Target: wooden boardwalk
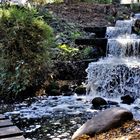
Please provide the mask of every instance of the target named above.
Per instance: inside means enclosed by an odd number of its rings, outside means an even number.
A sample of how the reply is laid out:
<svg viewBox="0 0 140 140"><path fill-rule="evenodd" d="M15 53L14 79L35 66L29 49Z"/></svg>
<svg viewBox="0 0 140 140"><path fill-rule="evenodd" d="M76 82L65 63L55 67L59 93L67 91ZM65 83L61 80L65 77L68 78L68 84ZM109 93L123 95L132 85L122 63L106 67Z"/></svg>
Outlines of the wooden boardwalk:
<svg viewBox="0 0 140 140"><path fill-rule="evenodd" d="M0 115L0 140L25 140L25 139L22 135L22 131L17 127L13 125L13 124L10 120L5 118L1 113Z"/></svg>

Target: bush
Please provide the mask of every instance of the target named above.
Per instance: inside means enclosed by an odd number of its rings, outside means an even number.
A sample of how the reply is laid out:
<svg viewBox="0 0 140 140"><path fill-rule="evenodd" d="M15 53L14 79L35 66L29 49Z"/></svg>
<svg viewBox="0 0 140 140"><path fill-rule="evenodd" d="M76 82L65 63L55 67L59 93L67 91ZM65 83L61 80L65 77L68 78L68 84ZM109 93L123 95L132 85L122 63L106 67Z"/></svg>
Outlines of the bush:
<svg viewBox="0 0 140 140"><path fill-rule="evenodd" d="M12 7L0 8L0 64L0 94L6 97L10 96L15 97L20 93L26 90L27 88L37 86L42 83L44 79L45 80L48 68L49 62L49 56L48 51L50 46L52 42L53 36L52 29L43 21L41 17L39 17L37 11L34 9L27 9L23 7L14 6Z"/></svg>

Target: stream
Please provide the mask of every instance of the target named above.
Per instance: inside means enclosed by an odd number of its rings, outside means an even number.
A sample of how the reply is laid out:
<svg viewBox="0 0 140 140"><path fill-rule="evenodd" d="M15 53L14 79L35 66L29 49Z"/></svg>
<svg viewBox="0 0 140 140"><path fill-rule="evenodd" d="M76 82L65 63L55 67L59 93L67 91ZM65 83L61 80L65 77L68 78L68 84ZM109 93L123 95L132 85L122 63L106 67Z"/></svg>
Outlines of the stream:
<svg viewBox="0 0 140 140"><path fill-rule="evenodd" d="M100 111L113 106L120 106L129 109L133 114L135 119L140 119L140 58L140 37L135 34L132 34L132 26L134 25L135 19L129 20L123 20L117 21L115 27L108 27L107 30L106 36L108 39L108 43L107 48L106 57L99 60L100 61L90 63L87 69L87 91L88 95L83 95L79 96L74 93L70 96L44 96L27 99L24 102L11 105L11 109L8 110L8 106L3 104L2 103L1 108L5 114L8 118L12 119L15 124L23 131L25 136L27 140L70 140L73 133L85 122ZM99 109L92 108L91 100L96 96L100 96L108 101L119 103L116 105L112 105L110 104ZM125 95L129 95L135 99L134 103L130 104L123 104L120 97ZM6 111L4 111L5 107Z"/></svg>

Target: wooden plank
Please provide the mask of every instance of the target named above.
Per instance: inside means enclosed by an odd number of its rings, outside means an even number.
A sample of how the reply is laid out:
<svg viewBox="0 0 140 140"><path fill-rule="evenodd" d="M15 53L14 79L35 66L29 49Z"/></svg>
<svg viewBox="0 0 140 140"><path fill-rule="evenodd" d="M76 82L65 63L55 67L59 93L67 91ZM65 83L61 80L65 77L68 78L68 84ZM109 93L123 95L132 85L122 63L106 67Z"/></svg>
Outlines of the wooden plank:
<svg viewBox="0 0 140 140"><path fill-rule="evenodd" d="M107 27L84 27L84 31L86 32L95 33L95 38L104 38L106 34L106 31Z"/></svg>
<svg viewBox="0 0 140 140"><path fill-rule="evenodd" d="M10 120L6 119L4 120L0 120L0 128L10 126L14 125L13 124Z"/></svg>
<svg viewBox="0 0 140 140"><path fill-rule="evenodd" d="M4 115L0 114L0 120L6 119Z"/></svg>
<svg viewBox="0 0 140 140"><path fill-rule="evenodd" d="M22 136L18 136L16 137L4 138L0 139L1 140L24 140L26 139Z"/></svg>
<svg viewBox="0 0 140 140"><path fill-rule="evenodd" d="M0 128L0 138L6 138L14 136L18 136L22 135L22 133L18 127L14 126L12 126L8 127Z"/></svg>

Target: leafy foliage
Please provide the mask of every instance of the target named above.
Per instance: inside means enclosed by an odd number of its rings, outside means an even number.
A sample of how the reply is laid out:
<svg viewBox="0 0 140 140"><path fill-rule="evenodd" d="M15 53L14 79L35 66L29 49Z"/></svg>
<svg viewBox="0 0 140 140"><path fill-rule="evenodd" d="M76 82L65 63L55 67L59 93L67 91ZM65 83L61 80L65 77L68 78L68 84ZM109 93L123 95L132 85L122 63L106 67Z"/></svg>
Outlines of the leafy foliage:
<svg viewBox="0 0 140 140"><path fill-rule="evenodd" d="M57 50L55 54L54 52L53 54L55 58L55 59L63 61L77 61L85 59L91 59L96 57L93 51L94 50L93 47L89 47L87 46L84 48L80 49L76 47L71 46L64 44L60 45L59 45Z"/></svg>
<svg viewBox="0 0 140 140"><path fill-rule="evenodd" d="M77 48L73 48L65 44L61 45L58 46L59 50L58 54L57 55L57 59L65 61L63 60L72 60L73 59L76 54L77 56L77 54L79 50Z"/></svg>
<svg viewBox="0 0 140 140"><path fill-rule="evenodd" d="M2 95L6 94L6 96L8 96L6 93L12 94L12 96L16 96L19 93L34 85L39 85L45 77L46 74L42 75L42 72L48 70L47 65L48 67L49 57L48 51L52 42L53 36L52 29L43 21L41 17L39 17L37 11L34 9L28 9L23 7L13 6L11 7L7 6L9 7L4 7L0 9L0 36L1 34L0 43L0 94Z"/></svg>

